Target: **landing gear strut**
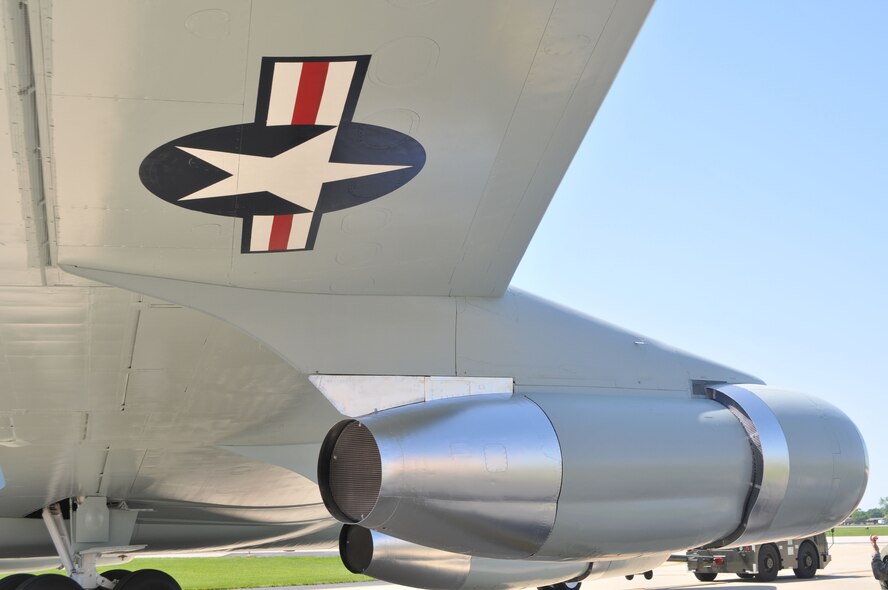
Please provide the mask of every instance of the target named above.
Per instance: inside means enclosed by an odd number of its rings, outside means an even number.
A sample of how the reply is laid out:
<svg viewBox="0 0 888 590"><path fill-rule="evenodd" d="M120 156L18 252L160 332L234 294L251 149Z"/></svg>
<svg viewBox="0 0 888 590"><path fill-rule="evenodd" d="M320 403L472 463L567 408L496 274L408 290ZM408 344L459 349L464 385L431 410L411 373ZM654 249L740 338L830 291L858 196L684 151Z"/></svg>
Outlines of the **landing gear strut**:
<svg viewBox="0 0 888 590"><path fill-rule="evenodd" d="M48 574L36 576L28 574L13 575L0 580L0 590L181 590L179 584L169 574L156 570L138 570L133 572L116 569L100 575L95 568L101 554L128 553L142 549L145 546L94 546L89 542L97 540L91 537L86 543L72 544L58 503L43 509L42 517L67 575ZM103 498L99 501L93 501L90 507L79 504L81 511L95 509L108 515L108 510ZM103 540L108 541L107 535Z"/></svg>

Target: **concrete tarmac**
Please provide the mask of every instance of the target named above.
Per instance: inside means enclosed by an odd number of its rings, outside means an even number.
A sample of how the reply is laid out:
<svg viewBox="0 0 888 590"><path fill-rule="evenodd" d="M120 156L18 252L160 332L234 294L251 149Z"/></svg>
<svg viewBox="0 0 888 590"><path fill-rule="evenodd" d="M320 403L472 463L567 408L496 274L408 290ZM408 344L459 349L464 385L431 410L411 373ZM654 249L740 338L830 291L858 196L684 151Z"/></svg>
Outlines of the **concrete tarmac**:
<svg viewBox="0 0 888 590"><path fill-rule="evenodd" d="M740 579L732 574L721 574L712 582L699 582L683 563L668 563L654 570L654 578L646 581L640 574L630 581L623 577L593 581L583 583L583 590L674 590L695 589L778 590L782 588L797 590L878 590L879 582L872 577L870 566L872 550L865 537L843 537L836 539L830 550L833 558L826 568L818 571L816 578L805 580L796 579L791 569L783 569L775 582L762 583ZM312 586L298 587L298 590L331 590L335 588L351 588L355 590L400 590L404 587L379 582L366 582L361 584ZM885 549L888 553L888 542Z"/></svg>

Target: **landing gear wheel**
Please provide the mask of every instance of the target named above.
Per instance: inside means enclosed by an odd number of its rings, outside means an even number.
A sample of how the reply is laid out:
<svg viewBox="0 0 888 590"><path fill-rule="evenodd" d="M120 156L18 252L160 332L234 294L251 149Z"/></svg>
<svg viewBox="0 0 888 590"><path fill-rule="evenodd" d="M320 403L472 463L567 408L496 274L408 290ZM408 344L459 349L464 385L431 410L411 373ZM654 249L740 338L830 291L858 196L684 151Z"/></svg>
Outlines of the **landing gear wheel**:
<svg viewBox="0 0 888 590"><path fill-rule="evenodd" d="M112 569L100 574L107 579L117 583L126 577L134 573L128 570L118 569Z"/></svg>
<svg viewBox="0 0 888 590"><path fill-rule="evenodd" d="M651 570L645 571L643 575L646 580L651 580L653 577L653 571Z"/></svg>
<svg viewBox="0 0 888 590"><path fill-rule="evenodd" d="M758 572L754 577L757 581L764 582L769 582L775 580L780 568L780 559L779 554L773 544L767 544L760 547L758 555Z"/></svg>
<svg viewBox="0 0 888 590"><path fill-rule="evenodd" d="M64 575L54 574L43 574L34 576L20 584L16 590L83 590L79 584L70 578Z"/></svg>
<svg viewBox="0 0 888 590"><path fill-rule="evenodd" d="M717 573L705 572L694 572L695 577L700 581L707 582L711 582L715 580L717 576Z"/></svg>
<svg viewBox="0 0 888 590"><path fill-rule="evenodd" d="M0 579L0 590L16 590L17 587L34 576L33 574L23 573L13 574Z"/></svg>
<svg viewBox="0 0 888 590"><path fill-rule="evenodd" d="M120 580L113 590L181 590L180 585L170 576L164 572L158 570L146 569L144 570L138 570Z"/></svg>
<svg viewBox="0 0 888 590"><path fill-rule="evenodd" d="M750 573L740 572L741 573L737 573L737 576L742 579L751 579L755 576L754 575Z"/></svg>
<svg viewBox="0 0 888 590"><path fill-rule="evenodd" d="M809 579L815 576L819 565L819 561L817 553L814 547L807 541L801 545L798 555L798 567L793 569L795 576L801 579Z"/></svg>
<svg viewBox="0 0 888 590"><path fill-rule="evenodd" d="M629 574L631 575L627 575L624 577L628 580L632 580L634 578L634 574Z"/></svg>

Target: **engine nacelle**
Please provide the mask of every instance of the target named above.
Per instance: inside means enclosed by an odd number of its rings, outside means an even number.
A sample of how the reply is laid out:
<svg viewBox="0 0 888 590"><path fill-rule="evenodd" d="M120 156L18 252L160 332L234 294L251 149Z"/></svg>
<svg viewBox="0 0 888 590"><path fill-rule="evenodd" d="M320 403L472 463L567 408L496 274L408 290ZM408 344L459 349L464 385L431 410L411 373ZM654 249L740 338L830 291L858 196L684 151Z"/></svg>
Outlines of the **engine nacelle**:
<svg viewBox="0 0 888 590"><path fill-rule="evenodd" d="M326 437L319 460L319 482L325 505L338 520L378 530L416 544L449 552L499 559L578 560L624 559L693 547L753 543L812 534L833 526L853 510L862 496L868 476L864 443L854 424L835 407L805 395L751 385L711 386L707 397L660 394L539 394L463 397L401 407L337 424Z"/></svg>
<svg viewBox="0 0 888 590"><path fill-rule="evenodd" d="M666 561L668 554L628 560L587 562L555 562L495 559L450 553L414 544L354 525L344 525L340 535L340 555L345 566L353 573L364 574L391 583L433 590L504 590L552 585L562 582L599 579L605 577L640 573L654 568Z"/></svg>

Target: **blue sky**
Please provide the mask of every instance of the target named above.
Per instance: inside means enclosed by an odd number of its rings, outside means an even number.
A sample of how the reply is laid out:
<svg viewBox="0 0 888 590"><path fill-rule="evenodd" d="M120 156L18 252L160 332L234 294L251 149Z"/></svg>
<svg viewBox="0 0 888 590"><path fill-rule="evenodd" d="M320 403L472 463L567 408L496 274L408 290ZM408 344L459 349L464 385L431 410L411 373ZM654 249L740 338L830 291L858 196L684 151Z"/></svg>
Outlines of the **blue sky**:
<svg viewBox="0 0 888 590"><path fill-rule="evenodd" d="M863 507L873 507L888 490L888 206L888 1L765 1L723 2L661 0L653 9L513 279L514 285L667 343L755 374L771 384L811 393L840 407L858 424L868 444L871 472Z"/></svg>

